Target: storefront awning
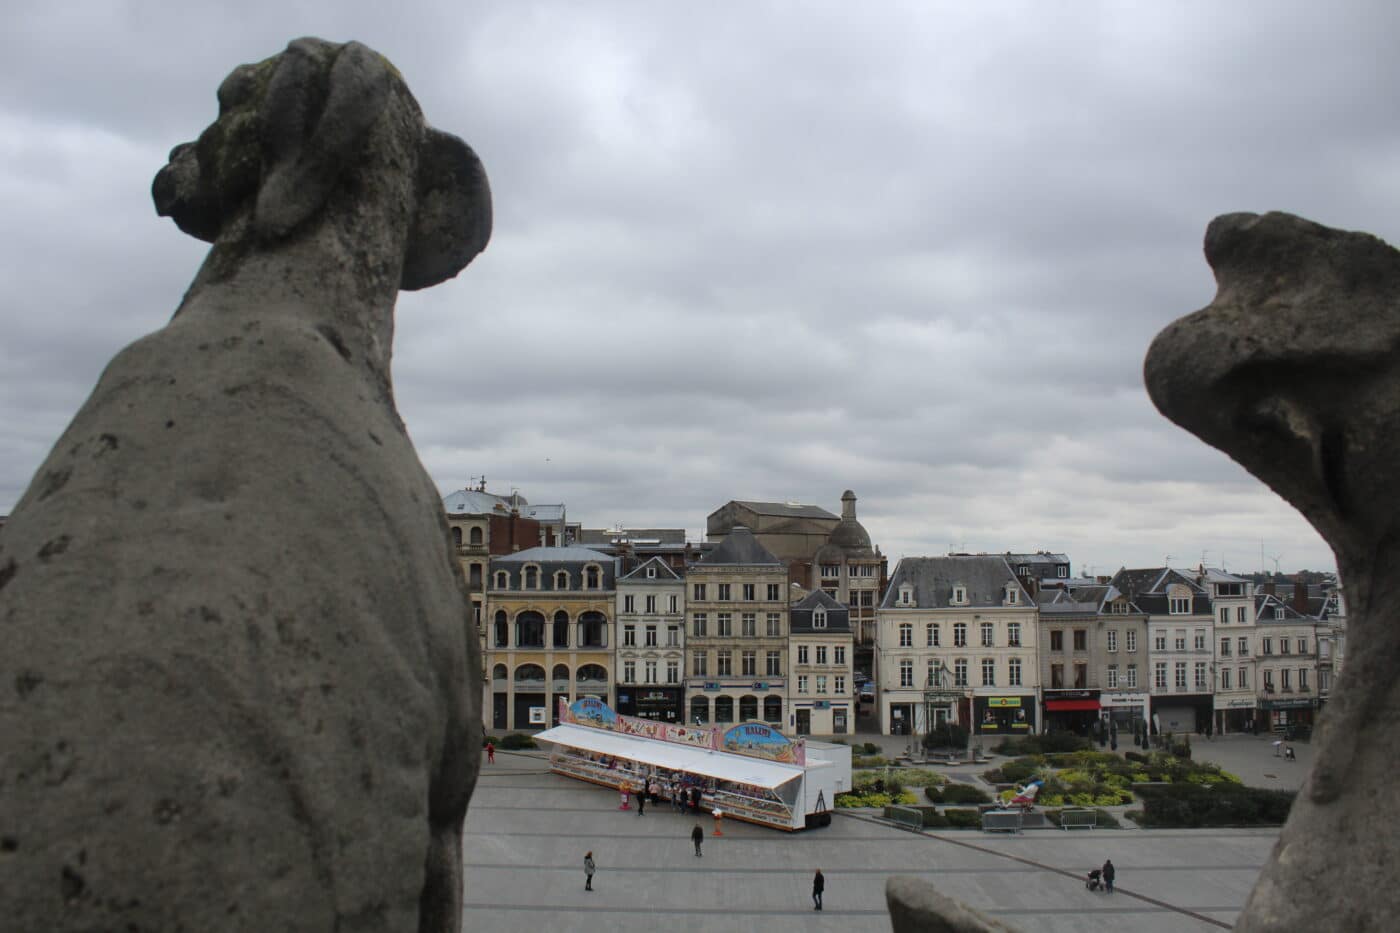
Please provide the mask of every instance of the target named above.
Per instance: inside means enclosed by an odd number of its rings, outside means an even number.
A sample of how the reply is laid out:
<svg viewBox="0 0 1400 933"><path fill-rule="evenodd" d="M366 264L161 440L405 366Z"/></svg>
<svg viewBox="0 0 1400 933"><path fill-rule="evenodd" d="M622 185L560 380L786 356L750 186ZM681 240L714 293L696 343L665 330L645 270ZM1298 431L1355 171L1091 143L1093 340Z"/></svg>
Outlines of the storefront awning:
<svg viewBox="0 0 1400 933"><path fill-rule="evenodd" d="M1100 702L1096 699L1067 699L1063 700L1047 700L1045 704L1047 711L1095 711L1100 709Z"/></svg>
<svg viewBox="0 0 1400 933"><path fill-rule="evenodd" d="M635 761L654 767L672 771L680 771L772 789L802 776L802 767L638 737L624 735L572 724L562 724L533 736L537 742L545 742Z"/></svg>

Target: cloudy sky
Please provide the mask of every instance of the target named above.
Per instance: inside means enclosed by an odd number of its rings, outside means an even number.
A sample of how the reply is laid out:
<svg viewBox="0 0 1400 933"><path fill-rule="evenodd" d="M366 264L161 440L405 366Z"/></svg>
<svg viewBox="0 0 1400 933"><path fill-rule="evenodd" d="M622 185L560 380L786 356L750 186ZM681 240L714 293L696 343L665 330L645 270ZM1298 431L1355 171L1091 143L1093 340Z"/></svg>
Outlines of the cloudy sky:
<svg viewBox="0 0 1400 933"><path fill-rule="evenodd" d="M17 0L0 39L0 515L12 507L114 351L167 322L206 248L154 214L148 184L173 144L194 138L215 116L215 88L233 65L270 56L299 34L364 41L397 63L432 124L466 138L485 162L494 189L496 225L491 247L453 282L399 299L394 371L399 405L423 460L444 494L485 473L490 489L566 505L584 525L685 527L698 536L708 513L730 499L803 500L838 512L841 490L852 487L871 537L892 557L961 550L1060 549L1090 573L1163 562L1259 569L1333 568L1332 553L1297 513L1233 463L1162 419L1144 395L1140 364L1151 337L1168 322L1209 302L1215 288L1199 247L1206 222L1219 212L1280 209L1398 242L1400 220L1400 111L1395 106L1400 4L1376 3L672 3L97 2Z"/></svg>

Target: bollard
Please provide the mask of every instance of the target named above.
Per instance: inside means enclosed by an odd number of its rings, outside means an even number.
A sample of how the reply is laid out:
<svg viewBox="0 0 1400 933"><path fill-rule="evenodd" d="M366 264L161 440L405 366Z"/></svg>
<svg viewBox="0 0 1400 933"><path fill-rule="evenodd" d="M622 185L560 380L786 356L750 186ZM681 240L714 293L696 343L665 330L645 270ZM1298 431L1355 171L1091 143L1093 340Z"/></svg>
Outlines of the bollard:
<svg viewBox="0 0 1400 933"><path fill-rule="evenodd" d="M713 810L714 824L713 836L723 836L721 825L723 814L719 807Z"/></svg>

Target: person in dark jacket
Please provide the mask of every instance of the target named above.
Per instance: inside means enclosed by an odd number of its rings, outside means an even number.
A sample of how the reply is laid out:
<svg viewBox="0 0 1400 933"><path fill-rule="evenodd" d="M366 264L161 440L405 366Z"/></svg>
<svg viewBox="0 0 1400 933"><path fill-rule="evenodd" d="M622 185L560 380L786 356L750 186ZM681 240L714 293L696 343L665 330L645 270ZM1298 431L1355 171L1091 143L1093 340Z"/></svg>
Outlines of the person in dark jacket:
<svg viewBox="0 0 1400 933"><path fill-rule="evenodd" d="M824 877L821 870L817 869L814 876L812 890L812 898L814 902L814 910L820 911L823 909L822 900L824 889Z"/></svg>
<svg viewBox="0 0 1400 933"><path fill-rule="evenodd" d="M644 783L636 794L637 812L639 816L644 815L644 811L647 797L647 789Z"/></svg>
<svg viewBox="0 0 1400 933"><path fill-rule="evenodd" d="M1106 893L1112 893L1114 889L1115 870L1111 860L1106 860L1102 869L1102 877L1105 885Z"/></svg>
<svg viewBox="0 0 1400 933"><path fill-rule="evenodd" d="M694 854L698 857L702 857L701 847L704 836L703 830L697 822L691 833L691 838L694 845Z"/></svg>
<svg viewBox="0 0 1400 933"><path fill-rule="evenodd" d="M586 855L584 861L584 866L586 878L585 891L593 891L592 883L596 868L596 864L593 857L593 854L590 850Z"/></svg>

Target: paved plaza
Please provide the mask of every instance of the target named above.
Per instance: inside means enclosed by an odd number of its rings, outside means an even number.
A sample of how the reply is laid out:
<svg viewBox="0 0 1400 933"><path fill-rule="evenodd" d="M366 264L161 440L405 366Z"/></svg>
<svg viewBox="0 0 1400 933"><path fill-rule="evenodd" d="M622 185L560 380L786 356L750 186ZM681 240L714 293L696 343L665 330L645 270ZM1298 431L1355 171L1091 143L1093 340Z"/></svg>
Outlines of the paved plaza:
<svg viewBox="0 0 1400 933"><path fill-rule="evenodd" d="M917 874L951 895L1027 931L1133 931L1143 933L1223 929L1233 924L1278 834L1274 829L1037 831L1014 837L972 831L911 832L839 810L829 828L791 834L728 821L717 838L710 818L700 822L706 833L702 859L694 857L689 835L697 821L662 804L648 807L644 816L618 809L618 795L610 790L549 774L546 754L497 752L497 764L485 765L467 819L465 930L585 931L889 931L883 887L890 874ZM1274 773L1266 740L1243 737L1209 743L1237 754L1234 772L1248 771L1244 764ZM1109 896L1086 891L1082 877L1110 857L1118 870L1118 892ZM818 867L826 877L825 910L812 911L811 878ZM591 849L598 866L593 892L584 891L583 857ZM1276 780L1253 780L1262 786L1284 786ZM1301 760L1288 766L1301 776Z"/></svg>

